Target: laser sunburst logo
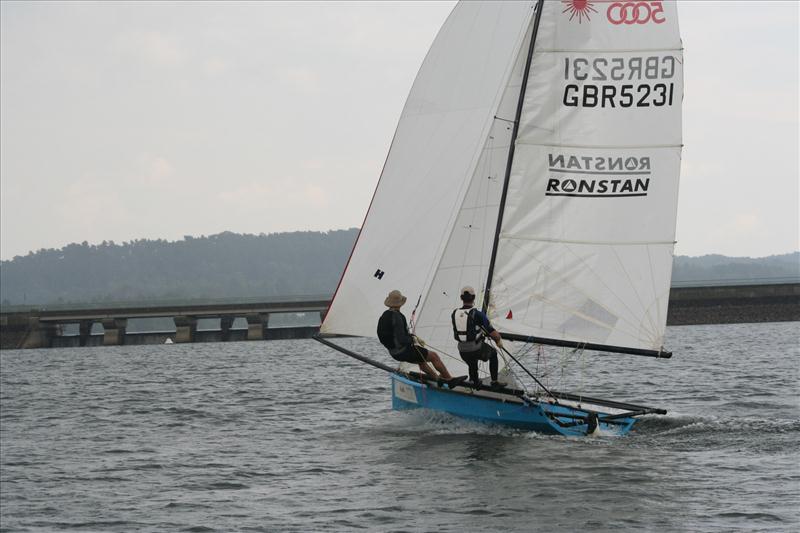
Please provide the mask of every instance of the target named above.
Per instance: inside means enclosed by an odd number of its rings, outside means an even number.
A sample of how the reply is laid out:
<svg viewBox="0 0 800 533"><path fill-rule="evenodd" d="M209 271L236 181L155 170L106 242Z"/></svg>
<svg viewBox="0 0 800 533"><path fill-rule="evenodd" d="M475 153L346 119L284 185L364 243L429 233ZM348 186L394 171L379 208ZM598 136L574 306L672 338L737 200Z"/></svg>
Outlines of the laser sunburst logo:
<svg viewBox="0 0 800 533"><path fill-rule="evenodd" d="M584 18L588 23L590 20L590 13L597 13L593 6L594 2L587 0L561 0L564 7L562 13L568 13L570 22L577 17L579 24L583 22Z"/></svg>

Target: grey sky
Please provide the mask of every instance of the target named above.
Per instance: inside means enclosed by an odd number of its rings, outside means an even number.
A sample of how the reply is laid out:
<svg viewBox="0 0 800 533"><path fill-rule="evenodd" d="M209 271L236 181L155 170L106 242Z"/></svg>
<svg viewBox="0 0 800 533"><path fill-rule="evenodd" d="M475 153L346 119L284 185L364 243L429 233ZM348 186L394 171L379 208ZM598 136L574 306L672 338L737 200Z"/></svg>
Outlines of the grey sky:
<svg viewBox="0 0 800 533"><path fill-rule="evenodd" d="M0 13L0 257L7 259L41 248L62 246L70 242L180 237L229 231L253 233L360 226L407 94L423 56L454 3L99 3L1 2ZM678 221L678 253L761 256L798 250L800 230L798 175L798 4L794 2L691 2L679 4L685 52L684 153Z"/></svg>

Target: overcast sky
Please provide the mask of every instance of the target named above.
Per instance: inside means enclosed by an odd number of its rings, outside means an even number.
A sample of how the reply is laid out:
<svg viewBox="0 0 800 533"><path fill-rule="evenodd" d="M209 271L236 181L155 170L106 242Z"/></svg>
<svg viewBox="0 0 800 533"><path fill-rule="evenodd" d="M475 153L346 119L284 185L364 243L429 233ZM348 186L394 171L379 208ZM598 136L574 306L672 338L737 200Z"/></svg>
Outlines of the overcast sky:
<svg viewBox="0 0 800 533"><path fill-rule="evenodd" d="M41 248L59 247L71 242L157 238L173 239L227 231L251 233L348 228L361 225L406 97L421 61L454 2L344 3L60 3L3 1L0 5L0 253L3 260ZM681 27L685 50L684 150L678 219L677 254L760 256L800 250L800 191L798 187L798 2L698 2L680 3Z"/></svg>

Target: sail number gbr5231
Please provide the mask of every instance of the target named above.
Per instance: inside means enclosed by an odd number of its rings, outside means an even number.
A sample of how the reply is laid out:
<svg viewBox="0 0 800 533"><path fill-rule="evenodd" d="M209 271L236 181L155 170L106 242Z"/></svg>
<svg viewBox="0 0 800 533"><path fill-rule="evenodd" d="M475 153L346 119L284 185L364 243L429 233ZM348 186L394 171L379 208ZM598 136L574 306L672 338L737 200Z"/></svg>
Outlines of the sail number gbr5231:
<svg viewBox="0 0 800 533"><path fill-rule="evenodd" d="M672 106L675 98L675 79L677 60L672 54L663 56L601 57L564 57L564 78L567 82L564 88L562 104L569 107L606 108L654 107Z"/></svg>

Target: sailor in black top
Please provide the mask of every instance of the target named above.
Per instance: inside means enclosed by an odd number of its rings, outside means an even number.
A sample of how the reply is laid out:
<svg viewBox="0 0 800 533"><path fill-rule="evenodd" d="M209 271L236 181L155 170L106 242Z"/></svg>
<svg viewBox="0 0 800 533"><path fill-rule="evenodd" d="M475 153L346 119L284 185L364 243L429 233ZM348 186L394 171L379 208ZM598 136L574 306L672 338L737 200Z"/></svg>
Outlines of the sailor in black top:
<svg viewBox="0 0 800 533"><path fill-rule="evenodd" d="M451 381L452 377L436 352L428 350L422 346L413 335L409 333L408 326L405 316L400 312L400 307L406 302L406 298L398 290L394 290L389 293L384 303L388 308L379 319L377 329L377 334L380 341L387 349L392 357L399 361L417 364L424 373L434 379L439 377L431 365L440 373L442 379Z"/></svg>

